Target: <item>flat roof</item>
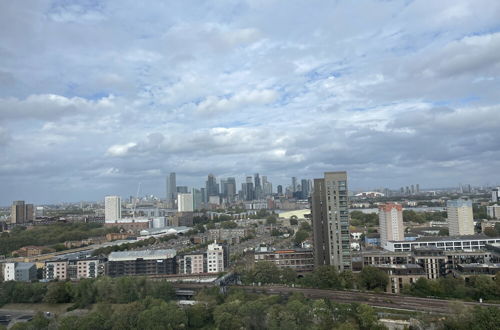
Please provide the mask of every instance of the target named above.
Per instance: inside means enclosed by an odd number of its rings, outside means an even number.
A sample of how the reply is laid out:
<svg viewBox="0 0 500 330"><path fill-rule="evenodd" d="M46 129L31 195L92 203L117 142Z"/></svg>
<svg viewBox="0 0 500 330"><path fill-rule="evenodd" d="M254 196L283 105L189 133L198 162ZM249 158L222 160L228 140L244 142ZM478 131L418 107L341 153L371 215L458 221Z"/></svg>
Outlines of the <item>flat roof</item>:
<svg viewBox="0 0 500 330"><path fill-rule="evenodd" d="M140 259L147 260L155 260L171 258L175 257L177 251L173 249L162 249L160 250L155 250L133 251L127 251L111 252L108 257L108 261L123 261Z"/></svg>
<svg viewBox="0 0 500 330"><path fill-rule="evenodd" d="M500 239L500 237L490 237L485 235L477 234L476 235L472 235L452 236L436 236L420 237L413 241L391 241L389 242L402 243L412 243L418 242L441 241L452 241L475 240L496 240Z"/></svg>

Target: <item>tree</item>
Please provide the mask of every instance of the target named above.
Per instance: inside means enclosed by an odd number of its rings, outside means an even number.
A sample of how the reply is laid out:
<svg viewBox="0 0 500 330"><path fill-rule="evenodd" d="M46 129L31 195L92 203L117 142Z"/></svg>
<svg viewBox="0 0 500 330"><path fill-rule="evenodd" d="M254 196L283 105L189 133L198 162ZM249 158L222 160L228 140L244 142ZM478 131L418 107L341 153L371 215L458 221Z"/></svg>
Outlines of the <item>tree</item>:
<svg viewBox="0 0 500 330"><path fill-rule="evenodd" d="M342 289L342 280L338 272L337 268L333 266L326 266L321 266L314 270L312 274L305 276L302 281L306 286L324 289Z"/></svg>
<svg viewBox="0 0 500 330"><path fill-rule="evenodd" d="M274 237L279 236L281 235L281 233L278 229L274 228L273 228L271 232L271 236L276 236Z"/></svg>
<svg viewBox="0 0 500 330"><path fill-rule="evenodd" d="M300 225L299 230L308 231L306 232L311 232L312 230L312 229L311 225L307 222L302 222Z"/></svg>
<svg viewBox="0 0 500 330"><path fill-rule="evenodd" d="M439 231L438 235L441 236L449 236L449 229L447 228L441 228Z"/></svg>
<svg viewBox="0 0 500 330"><path fill-rule="evenodd" d="M153 305L152 305L147 309L140 313L138 319L138 324L140 324L142 329L181 329L186 327L187 323L187 318L185 312L174 303L167 303L163 301L158 301Z"/></svg>
<svg viewBox="0 0 500 330"><path fill-rule="evenodd" d="M484 232L485 235L492 237L494 237L498 236L497 230L494 228L490 227L486 227L483 232Z"/></svg>
<svg viewBox="0 0 500 330"><path fill-rule="evenodd" d="M198 303L190 307L186 310L189 328L196 328L200 329L204 327L208 322L209 324L211 320L211 314L206 305L201 303Z"/></svg>
<svg viewBox="0 0 500 330"><path fill-rule="evenodd" d="M360 286L366 289L371 290L378 289L385 290L389 282L389 276L383 271L375 267L369 266L365 266L359 274L359 278Z"/></svg>
<svg viewBox="0 0 500 330"><path fill-rule="evenodd" d="M237 228L238 226L236 222L232 221L225 221L221 223L221 227L225 229L230 229Z"/></svg>
<svg viewBox="0 0 500 330"><path fill-rule="evenodd" d="M68 282L54 282L49 284L47 291L44 298L44 302L51 304L66 303L71 302L70 285L72 285Z"/></svg>
<svg viewBox="0 0 500 330"><path fill-rule="evenodd" d="M247 278L248 282L263 283L280 283L280 272L278 267L274 263L267 261L260 261L255 263L254 267L250 271L245 274L245 278Z"/></svg>
<svg viewBox="0 0 500 330"><path fill-rule="evenodd" d="M300 230L296 232L294 238L294 243L297 245L299 245L309 237L309 233L307 231L303 230Z"/></svg>
<svg viewBox="0 0 500 330"><path fill-rule="evenodd" d="M266 218L266 224L269 225L275 225L277 222L277 218L273 215L271 215Z"/></svg>

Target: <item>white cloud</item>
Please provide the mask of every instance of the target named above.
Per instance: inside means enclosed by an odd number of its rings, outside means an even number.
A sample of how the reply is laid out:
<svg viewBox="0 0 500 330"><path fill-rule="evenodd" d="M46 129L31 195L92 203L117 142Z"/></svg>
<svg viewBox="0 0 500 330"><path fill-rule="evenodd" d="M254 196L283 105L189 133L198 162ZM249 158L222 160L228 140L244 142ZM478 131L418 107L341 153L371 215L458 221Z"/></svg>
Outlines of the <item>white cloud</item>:
<svg viewBox="0 0 500 330"><path fill-rule="evenodd" d="M264 105L273 103L278 98L278 93L273 90L245 90L228 97L224 97L210 96L208 97L197 105L196 109L199 113L210 114L221 112L225 112L244 107L255 105Z"/></svg>

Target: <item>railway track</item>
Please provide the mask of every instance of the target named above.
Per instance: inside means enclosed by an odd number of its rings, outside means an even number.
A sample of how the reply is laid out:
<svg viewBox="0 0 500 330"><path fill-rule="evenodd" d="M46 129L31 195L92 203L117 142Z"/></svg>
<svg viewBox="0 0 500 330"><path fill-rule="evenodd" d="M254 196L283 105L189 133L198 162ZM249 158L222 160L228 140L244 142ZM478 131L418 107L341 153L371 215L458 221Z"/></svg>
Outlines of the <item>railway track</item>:
<svg viewBox="0 0 500 330"><path fill-rule="evenodd" d="M380 293L381 294L352 291L342 291L318 289L300 288L296 288L280 286L243 286L233 285L228 288L238 288L250 292L270 294L287 295L295 293L302 293L306 298L321 299L329 299L335 302L344 303L363 303L372 306L392 309L433 313L447 314L453 311L453 306L457 301L440 299L415 297ZM174 283L174 287L179 288L200 289L211 286L207 284ZM458 301L459 303L470 307L479 306L492 306L500 308L500 304L495 304Z"/></svg>

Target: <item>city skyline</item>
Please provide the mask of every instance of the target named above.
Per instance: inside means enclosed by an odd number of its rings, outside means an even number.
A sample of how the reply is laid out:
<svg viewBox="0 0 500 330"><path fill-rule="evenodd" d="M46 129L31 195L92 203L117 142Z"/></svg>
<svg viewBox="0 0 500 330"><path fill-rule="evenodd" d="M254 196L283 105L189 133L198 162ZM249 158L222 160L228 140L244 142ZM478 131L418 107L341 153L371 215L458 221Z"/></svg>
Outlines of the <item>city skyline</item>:
<svg viewBox="0 0 500 330"><path fill-rule="evenodd" d="M219 178L236 177L240 184L245 175L266 174L274 186L289 186L291 177L312 179L327 171L347 170L351 191L381 187L398 189L410 182L419 183L421 188L452 187L462 184L499 186L500 180L496 174L500 164L500 85L500 31L500 3L496 1L369 1L360 6L347 1L306 3L265 1L199 2L150 1L147 7L135 2L45 1L29 3L6 1L0 3L0 150L0 205L10 205L13 200L25 200L38 204L64 201L101 200L107 195L135 195L139 182L143 191L164 197L165 177L175 171L183 185L202 188L208 172Z"/></svg>

